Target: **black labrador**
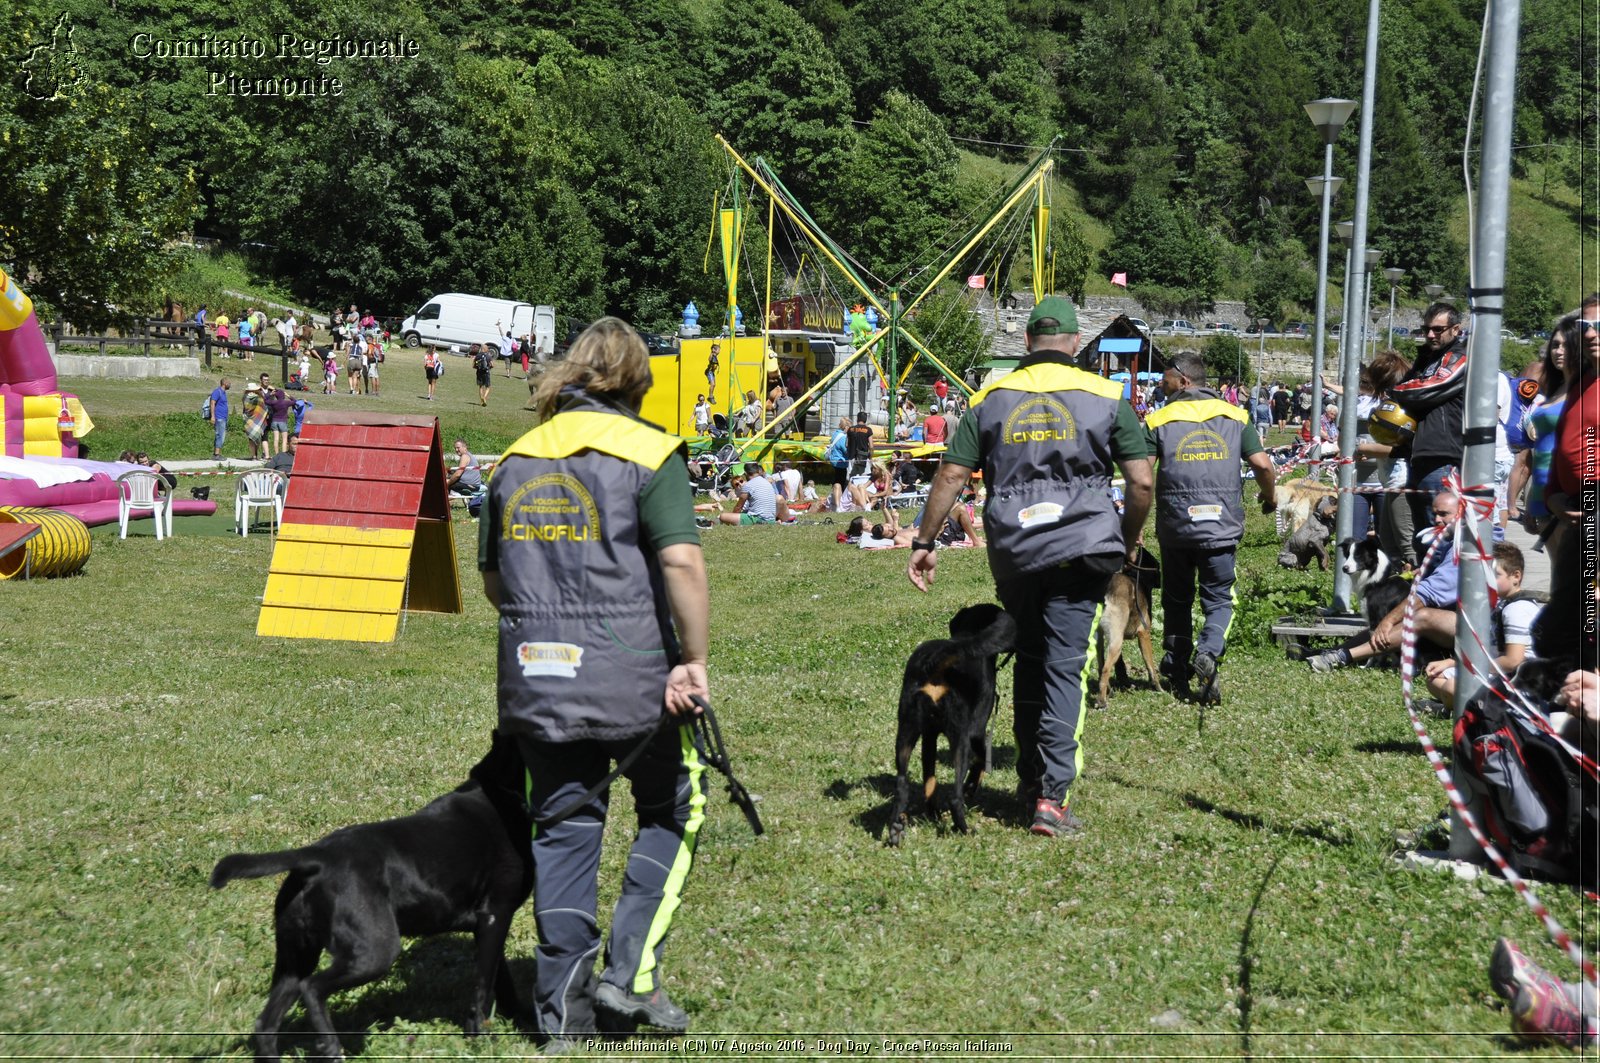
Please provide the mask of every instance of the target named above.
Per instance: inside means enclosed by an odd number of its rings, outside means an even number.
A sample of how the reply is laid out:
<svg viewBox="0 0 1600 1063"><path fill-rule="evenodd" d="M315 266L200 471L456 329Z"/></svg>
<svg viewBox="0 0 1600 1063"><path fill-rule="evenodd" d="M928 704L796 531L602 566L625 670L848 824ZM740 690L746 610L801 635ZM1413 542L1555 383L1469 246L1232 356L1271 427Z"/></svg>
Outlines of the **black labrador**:
<svg viewBox="0 0 1600 1063"><path fill-rule="evenodd" d="M995 704L996 655L1014 648L1017 632L1015 620L998 606L986 603L963 608L948 622L952 638L925 641L914 650L906 666L899 704L896 746L896 792L886 836L886 845L898 845L904 836L910 799L909 764L913 750L921 739L924 799L930 816L935 813L937 738L944 733L951 748L957 784L949 805L955 829L966 832L965 801L975 796L985 765L985 734Z"/></svg>
<svg viewBox="0 0 1600 1063"><path fill-rule="evenodd" d="M516 992L503 953L513 915L532 892L531 822L523 798L524 766L513 739L495 731L490 752L472 769L466 782L409 816L342 828L311 845L295 850L226 856L215 867L209 883L219 889L232 880L289 873L275 900L276 956L268 1001L256 1023L255 1048L258 1060L278 1060L277 1033L296 996L302 1000L321 1055L337 1059L341 1049L325 1003L328 994L383 978L400 954L401 937L470 931L475 937L478 979L466 1033L479 1033L493 995L502 1015L519 1016ZM327 968L316 971L323 950L331 956Z"/></svg>

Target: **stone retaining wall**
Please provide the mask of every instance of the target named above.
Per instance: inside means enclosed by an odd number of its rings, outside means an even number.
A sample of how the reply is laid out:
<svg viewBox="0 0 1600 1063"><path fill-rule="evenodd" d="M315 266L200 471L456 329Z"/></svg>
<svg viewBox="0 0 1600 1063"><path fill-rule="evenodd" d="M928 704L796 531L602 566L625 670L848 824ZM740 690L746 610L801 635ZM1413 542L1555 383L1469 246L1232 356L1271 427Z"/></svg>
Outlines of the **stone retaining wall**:
<svg viewBox="0 0 1600 1063"><path fill-rule="evenodd" d="M58 374L70 377L90 377L124 379L199 377L204 375L199 359L195 357L156 357L55 354L54 358Z"/></svg>

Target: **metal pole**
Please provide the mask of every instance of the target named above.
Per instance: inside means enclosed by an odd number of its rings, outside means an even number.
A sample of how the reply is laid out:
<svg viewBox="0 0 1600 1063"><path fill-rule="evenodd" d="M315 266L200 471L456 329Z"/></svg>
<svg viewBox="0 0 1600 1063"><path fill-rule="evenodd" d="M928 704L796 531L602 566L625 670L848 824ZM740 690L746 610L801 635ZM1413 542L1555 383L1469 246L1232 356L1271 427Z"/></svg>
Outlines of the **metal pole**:
<svg viewBox="0 0 1600 1063"><path fill-rule="evenodd" d="M1351 321L1353 314L1352 306L1358 296L1360 280L1353 264L1353 248L1347 245L1345 269L1345 279L1341 312L1340 335L1338 349L1338 376L1343 380L1352 332Z"/></svg>
<svg viewBox="0 0 1600 1063"><path fill-rule="evenodd" d="M1363 352L1363 362L1370 361L1373 351L1372 345L1375 341L1371 308L1373 287L1375 278L1373 264L1368 263L1363 274L1363 310L1361 326L1362 343L1358 349Z"/></svg>
<svg viewBox="0 0 1600 1063"><path fill-rule="evenodd" d="M1380 17L1380 0L1369 0L1356 184L1356 199L1353 221L1351 263L1364 269L1366 245ZM1353 459L1356 437L1356 409L1359 390L1359 345L1349 345L1349 325L1345 324L1347 355L1343 369L1344 401L1341 406L1339 452L1342 460L1338 467L1339 501L1333 542L1341 542L1353 533L1355 468ZM1336 613L1350 612L1352 580L1341 565L1335 565L1333 604Z"/></svg>
<svg viewBox="0 0 1600 1063"><path fill-rule="evenodd" d="M1327 258L1328 254L1332 185L1333 141L1326 136L1319 235L1318 280L1314 316L1312 382L1314 411L1319 417L1322 404L1322 379L1326 332L1326 300L1328 276ZM1313 438L1320 441L1320 420L1313 425Z"/></svg>
<svg viewBox="0 0 1600 1063"><path fill-rule="evenodd" d="M1388 321L1388 329L1385 338L1385 348L1393 347L1394 321L1396 305L1396 285L1391 283L1391 294Z"/></svg>
<svg viewBox="0 0 1600 1063"><path fill-rule="evenodd" d="M896 428L900 413L899 390L895 373L898 359L898 343L900 335L903 310L898 290L891 290L890 295L890 305L891 315L888 348L887 382L889 387L888 410L888 420L886 426L886 441L891 444L896 443Z"/></svg>
<svg viewBox="0 0 1600 1063"><path fill-rule="evenodd" d="M1504 303L1506 225L1508 220L1511 141L1513 133L1517 39L1520 19L1520 0L1497 0L1490 6L1485 83L1487 105L1484 116L1472 280L1469 290L1472 312L1463 431L1462 480L1470 491L1464 503L1488 504L1490 517L1477 510L1481 546L1460 539L1458 587L1460 605L1456 628L1457 685L1455 702L1458 713L1483 686L1481 678L1490 668L1485 644L1472 634L1489 632L1488 569L1473 558L1491 549L1497 391ZM1451 856L1476 855L1476 847L1468 833L1452 818Z"/></svg>

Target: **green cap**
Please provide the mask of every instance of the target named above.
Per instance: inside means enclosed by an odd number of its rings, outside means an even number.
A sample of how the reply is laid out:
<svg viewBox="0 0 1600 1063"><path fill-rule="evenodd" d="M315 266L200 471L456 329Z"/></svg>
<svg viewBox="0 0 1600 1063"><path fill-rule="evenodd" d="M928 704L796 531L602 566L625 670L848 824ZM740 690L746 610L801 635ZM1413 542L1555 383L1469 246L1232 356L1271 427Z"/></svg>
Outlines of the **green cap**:
<svg viewBox="0 0 1600 1063"><path fill-rule="evenodd" d="M1026 330L1029 335L1039 335L1074 334L1079 331L1076 309L1069 299L1059 296L1048 296L1040 301L1030 314Z"/></svg>

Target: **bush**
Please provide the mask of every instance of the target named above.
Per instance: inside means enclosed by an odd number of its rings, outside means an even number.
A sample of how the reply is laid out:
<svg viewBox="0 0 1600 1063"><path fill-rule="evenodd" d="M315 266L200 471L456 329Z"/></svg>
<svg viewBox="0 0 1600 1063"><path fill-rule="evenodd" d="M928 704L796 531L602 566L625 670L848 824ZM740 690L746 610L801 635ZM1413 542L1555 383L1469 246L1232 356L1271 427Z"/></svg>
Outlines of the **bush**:
<svg viewBox="0 0 1600 1063"><path fill-rule="evenodd" d="M1201 348L1201 354L1207 368L1213 379L1247 377L1251 362L1245 355L1239 338L1227 335L1213 335L1206 338Z"/></svg>

